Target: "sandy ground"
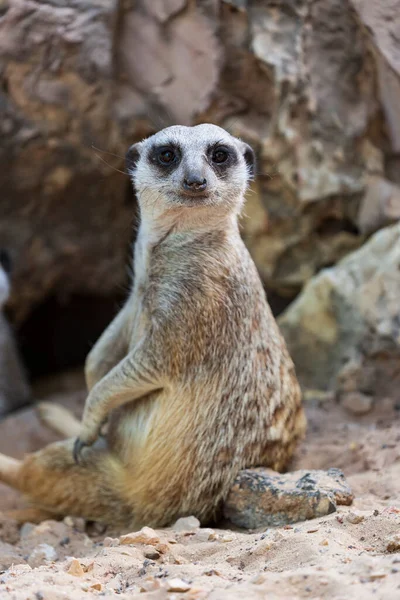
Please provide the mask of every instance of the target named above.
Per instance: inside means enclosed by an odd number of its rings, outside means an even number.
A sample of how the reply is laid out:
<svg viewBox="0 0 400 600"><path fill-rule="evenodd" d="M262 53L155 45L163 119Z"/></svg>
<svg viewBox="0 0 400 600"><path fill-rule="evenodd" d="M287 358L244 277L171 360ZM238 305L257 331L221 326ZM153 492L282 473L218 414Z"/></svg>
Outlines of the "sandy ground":
<svg viewBox="0 0 400 600"><path fill-rule="evenodd" d="M339 467L343 469L356 497L353 507L341 507L335 514L289 527L249 533L219 529L197 529L181 532L171 529L154 532L149 543L120 544L118 537L121 532L102 531L97 527L68 517L62 522L47 521L37 526L26 524L20 529L8 518L0 518L0 597L18 600L52 600L109 597L151 599L261 599L327 598L338 599L400 599L400 409L383 399L368 416L353 417L331 401L308 403L307 408L309 426L307 439L299 450L292 468L320 468ZM56 438L39 424L31 408L0 423L0 451L19 456ZM37 387L36 396L61 402L78 410L85 396L80 375L70 376ZM1 485L0 500L2 510L22 505L21 498Z"/></svg>

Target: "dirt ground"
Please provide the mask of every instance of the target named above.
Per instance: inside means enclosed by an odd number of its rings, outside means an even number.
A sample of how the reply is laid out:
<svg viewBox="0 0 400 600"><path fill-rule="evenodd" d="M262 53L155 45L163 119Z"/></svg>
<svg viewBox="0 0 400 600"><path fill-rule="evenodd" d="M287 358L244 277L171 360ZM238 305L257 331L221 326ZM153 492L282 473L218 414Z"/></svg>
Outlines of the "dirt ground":
<svg viewBox="0 0 400 600"><path fill-rule="evenodd" d="M47 521L37 525L26 524L21 529L4 516L0 518L0 597L15 600L72 600L117 596L122 599L189 599L232 600L318 598L338 599L400 599L400 406L383 398L370 414L356 418L331 401L311 401L307 403L309 425L307 438L297 453L293 468L321 468L338 467L343 469L355 495L353 507L339 507L338 512L323 518L260 532L246 533L224 529L195 529L188 531L162 530L151 533L147 543L121 544L118 539L121 532L107 530L67 517L63 522ZM0 451L18 457L56 438L39 424L33 409L26 410L0 423ZM74 408L78 414L84 398L81 375L77 373L40 384L35 391L36 397L50 399ZM22 505L22 499L6 487L0 486L0 508L4 510Z"/></svg>

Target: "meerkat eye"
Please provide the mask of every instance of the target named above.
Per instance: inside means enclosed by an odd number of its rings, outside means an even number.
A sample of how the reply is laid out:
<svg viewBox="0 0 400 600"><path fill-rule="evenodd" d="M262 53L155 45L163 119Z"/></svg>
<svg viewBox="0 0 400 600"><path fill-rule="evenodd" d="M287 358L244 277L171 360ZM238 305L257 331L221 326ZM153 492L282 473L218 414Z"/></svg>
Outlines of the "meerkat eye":
<svg viewBox="0 0 400 600"><path fill-rule="evenodd" d="M213 152L211 157L213 162L217 164L221 164L227 161L229 154L227 150L225 148L221 147L217 147Z"/></svg>
<svg viewBox="0 0 400 600"><path fill-rule="evenodd" d="M163 165L169 165L173 163L176 159L176 154L173 149L169 148L163 148L159 151L158 156L158 161Z"/></svg>

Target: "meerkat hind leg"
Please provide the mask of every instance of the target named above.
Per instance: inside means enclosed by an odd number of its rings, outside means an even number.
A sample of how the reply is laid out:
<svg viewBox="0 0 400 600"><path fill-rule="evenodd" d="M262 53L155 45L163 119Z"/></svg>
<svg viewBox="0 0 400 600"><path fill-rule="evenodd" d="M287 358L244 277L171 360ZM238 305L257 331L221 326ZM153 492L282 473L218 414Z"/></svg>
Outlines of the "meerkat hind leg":
<svg viewBox="0 0 400 600"><path fill-rule="evenodd" d="M106 523L130 523L131 508L126 505L117 490L125 488L126 472L122 464L106 449L95 446L85 451L85 462L82 466L75 463L72 454L73 439L54 443L35 453L27 455L22 462L0 454L0 481L20 491L27 499L33 507L54 515L61 516L71 515Z"/></svg>

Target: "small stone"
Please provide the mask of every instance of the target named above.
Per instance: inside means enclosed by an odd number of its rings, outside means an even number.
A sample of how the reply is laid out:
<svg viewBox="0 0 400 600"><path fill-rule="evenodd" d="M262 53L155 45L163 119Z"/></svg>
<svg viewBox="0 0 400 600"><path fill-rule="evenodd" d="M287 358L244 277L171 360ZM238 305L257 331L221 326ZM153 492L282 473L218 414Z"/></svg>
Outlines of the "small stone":
<svg viewBox="0 0 400 600"><path fill-rule="evenodd" d="M353 414L358 415L363 415L368 413L372 410L373 406L373 397L367 395L360 392L349 392L341 395L341 403L343 407Z"/></svg>
<svg viewBox="0 0 400 600"><path fill-rule="evenodd" d="M31 523L27 522L23 524L20 529L20 534L21 538L25 538L30 535L30 533L34 530L35 526Z"/></svg>
<svg viewBox="0 0 400 600"><path fill-rule="evenodd" d="M187 532L193 532L197 531L200 527L200 522L197 518L193 516L188 516L190 517L185 517L178 519L172 527L173 530L180 533Z"/></svg>
<svg viewBox="0 0 400 600"><path fill-rule="evenodd" d="M91 584L90 589L92 589L98 591L102 591L102 584L100 583L96 583L92 585Z"/></svg>
<svg viewBox="0 0 400 600"><path fill-rule="evenodd" d="M110 547L117 546L119 545L119 541L117 538L106 537L103 541L103 546L106 547Z"/></svg>
<svg viewBox="0 0 400 600"><path fill-rule="evenodd" d="M85 531L86 523L84 519L78 517L66 516L63 520L64 524L80 532L84 532Z"/></svg>
<svg viewBox="0 0 400 600"><path fill-rule="evenodd" d="M386 550L389 552L396 552L400 551L400 532L390 536L386 539Z"/></svg>
<svg viewBox="0 0 400 600"><path fill-rule="evenodd" d="M191 585L183 580L179 578L175 578L167 580L167 591L170 592L179 592L183 593L188 591L191 587Z"/></svg>
<svg viewBox="0 0 400 600"><path fill-rule="evenodd" d="M196 533L196 537L195 539L202 542L210 541L215 534L214 530L210 528L200 528Z"/></svg>
<svg viewBox="0 0 400 600"><path fill-rule="evenodd" d="M111 591L111 590L117 593L117 594L121 593L121 592L124 587L124 581L121 573L117 573L114 577L105 584L106 589Z"/></svg>
<svg viewBox="0 0 400 600"><path fill-rule="evenodd" d="M161 543L156 545L156 550L162 554L165 554L169 552L170 548L168 544L164 543Z"/></svg>
<svg viewBox="0 0 400 600"><path fill-rule="evenodd" d="M34 568L47 563L57 561L58 557L57 553L54 547L46 543L42 543L34 548L29 556L27 561L30 566Z"/></svg>
<svg viewBox="0 0 400 600"><path fill-rule="evenodd" d="M220 541L224 543L228 543L234 541L236 538L237 537L233 534L225 534L220 537Z"/></svg>
<svg viewBox="0 0 400 600"><path fill-rule="evenodd" d="M83 567L82 567L85 573L90 573L94 568L94 562L92 562L87 565L83 565Z"/></svg>
<svg viewBox="0 0 400 600"><path fill-rule="evenodd" d="M329 545L329 541L326 539L323 540L318 544L322 546L327 546Z"/></svg>
<svg viewBox="0 0 400 600"><path fill-rule="evenodd" d="M369 578L370 581L373 581L385 578L387 575L386 573L382 572L378 572L374 573L371 573L368 578Z"/></svg>
<svg viewBox="0 0 400 600"><path fill-rule="evenodd" d="M361 523L364 519L364 516L360 514L353 512L349 512L346 518L347 521L352 524L357 524Z"/></svg>
<svg viewBox="0 0 400 600"><path fill-rule="evenodd" d="M154 577L149 577L149 578L142 582L140 586L140 591L143 592L150 592L155 591L160 589L162 585L159 579L155 579Z"/></svg>
<svg viewBox="0 0 400 600"><path fill-rule="evenodd" d="M48 521L44 521L37 525L35 525L30 529L31 530L26 532L26 536L29 537L41 536L42 535L50 532L51 530L51 523Z"/></svg>
<svg viewBox="0 0 400 600"><path fill-rule="evenodd" d="M127 534L120 537L119 540L120 544L124 545L129 544L144 544L156 546L160 541L160 539L152 528L148 527L143 527L140 531Z"/></svg>
<svg viewBox="0 0 400 600"><path fill-rule="evenodd" d="M80 563L77 559L73 558L71 562L68 570L67 573L76 577L81 577L84 575L84 571Z"/></svg>
<svg viewBox="0 0 400 600"><path fill-rule="evenodd" d="M144 557L151 560L157 560L160 558L161 554L157 549L153 548L144 552Z"/></svg>

